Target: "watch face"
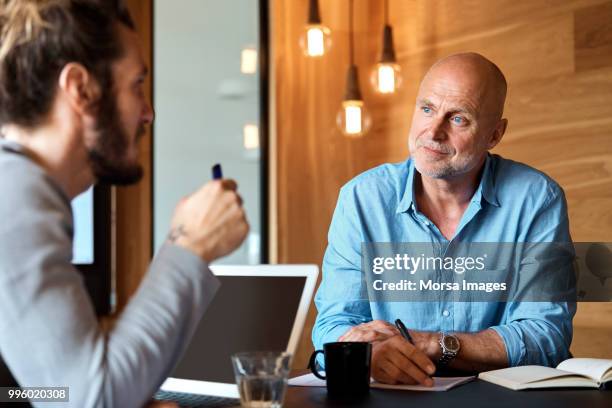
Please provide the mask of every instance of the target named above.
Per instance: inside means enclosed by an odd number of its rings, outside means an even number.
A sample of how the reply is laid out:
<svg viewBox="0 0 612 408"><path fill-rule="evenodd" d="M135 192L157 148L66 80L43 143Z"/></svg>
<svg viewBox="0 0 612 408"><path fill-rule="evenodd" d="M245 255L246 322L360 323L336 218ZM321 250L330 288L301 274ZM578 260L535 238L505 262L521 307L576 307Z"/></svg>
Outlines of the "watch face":
<svg viewBox="0 0 612 408"><path fill-rule="evenodd" d="M443 340L445 348L449 350L451 352L456 352L460 349L460 344L458 340L455 336L450 335L446 335Z"/></svg>

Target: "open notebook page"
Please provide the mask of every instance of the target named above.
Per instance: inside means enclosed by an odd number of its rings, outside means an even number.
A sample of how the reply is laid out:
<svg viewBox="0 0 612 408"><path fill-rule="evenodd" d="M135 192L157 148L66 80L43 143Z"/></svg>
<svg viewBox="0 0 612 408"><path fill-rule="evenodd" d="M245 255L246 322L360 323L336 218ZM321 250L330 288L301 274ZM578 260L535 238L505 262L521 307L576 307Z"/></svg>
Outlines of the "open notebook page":
<svg viewBox="0 0 612 408"><path fill-rule="evenodd" d="M564 361L557 366L558 369L575 373L581 374L593 379L598 382L604 382L608 380L612 380L612 360L585 358L574 358Z"/></svg>

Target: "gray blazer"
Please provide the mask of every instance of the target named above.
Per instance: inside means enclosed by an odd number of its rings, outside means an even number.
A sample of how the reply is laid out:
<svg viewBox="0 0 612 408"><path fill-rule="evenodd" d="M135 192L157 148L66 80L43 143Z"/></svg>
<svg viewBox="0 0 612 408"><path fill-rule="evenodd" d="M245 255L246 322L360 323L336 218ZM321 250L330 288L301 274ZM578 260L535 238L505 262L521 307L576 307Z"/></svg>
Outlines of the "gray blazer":
<svg viewBox="0 0 612 408"><path fill-rule="evenodd" d="M171 244L164 245L156 256L137 292L111 329L104 330L98 322L81 276L71 263L72 255L73 223L70 202L54 181L36 164L27 157L19 145L0 139L0 226L0 353L20 386L54 386L69 387L70 407L141 407L156 391L175 365L218 287L219 283L204 262L190 251ZM49 407L55 404L43 403L39 406Z"/></svg>

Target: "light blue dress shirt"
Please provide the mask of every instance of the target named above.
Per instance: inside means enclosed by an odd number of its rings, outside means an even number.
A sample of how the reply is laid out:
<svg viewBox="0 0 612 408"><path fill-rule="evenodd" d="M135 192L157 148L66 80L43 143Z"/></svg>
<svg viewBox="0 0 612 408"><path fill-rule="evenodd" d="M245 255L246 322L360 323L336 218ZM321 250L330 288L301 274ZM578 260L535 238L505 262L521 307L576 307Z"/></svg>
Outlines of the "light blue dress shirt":
<svg viewBox="0 0 612 408"><path fill-rule="evenodd" d="M430 220L418 210L414 199L413 184L415 169L412 159L396 164L385 164L360 174L341 188L328 237L328 245L323 262L323 277L315 299L318 314L312 335L315 348L320 350L324 343L334 341L353 326L366 322L379 319L391 322L400 317L408 328L422 331L475 332L491 328L501 336L505 345L510 366L534 364L552 366L569 357L569 349L572 337L572 319L576 310L576 302L455 302L442 300L433 302L373 302L361 296L364 280L361 264L361 244L373 242L430 242L434 245L444 245L454 241L471 242L571 242L565 196L560 186L543 173L522 164L493 155L487 155L479 185L468 206L451 241L447 240Z"/></svg>

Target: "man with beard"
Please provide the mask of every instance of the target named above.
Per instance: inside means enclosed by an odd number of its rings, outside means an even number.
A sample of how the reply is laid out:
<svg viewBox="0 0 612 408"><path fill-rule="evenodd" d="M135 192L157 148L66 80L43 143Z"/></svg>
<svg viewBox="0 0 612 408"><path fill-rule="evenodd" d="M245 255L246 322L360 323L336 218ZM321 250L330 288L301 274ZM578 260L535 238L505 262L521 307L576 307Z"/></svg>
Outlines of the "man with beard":
<svg viewBox="0 0 612 408"><path fill-rule="evenodd" d="M466 53L449 56L439 61L427 72L419 88L409 136L410 159L402 163L379 166L356 177L341 189L329 233L328 245L323 262L323 278L315 300L319 312L312 334L315 348L332 341L373 341L372 377L386 383L420 383L430 387L436 366L469 371L480 371L509 366L532 364L554 366L568 357L572 334L571 320L577 307L569 296L567 302L452 302L454 295L441 294L433 301L374 301L369 294L363 294L368 267L362 268L362 243L427 243L442 257L451 244L472 243L571 243L566 203L563 191L553 180L535 169L488 153L501 141L508 122L502 116L507 87L504 75L495 64L478 54ZM400 318L405 324L412 341L405 339L391 323ZM548 271L537 270L539 276Z"/></svg>
<svg viewBox="0 0 612 408"><path fill-rule="evenodd" d="M138 162L138 142L145 126L153 121L153 112L142 91L146 70L134 26L125 8L114 1L70 0L0 0L0 121L3 138L0 142L0 220L0 353L19 386L50 386L69 387L70 406L81 407L105 406L140 407L156 391L180 356L219 284L207 265L238 247L249 231L235 182L228 180L211 181L179 203L173 216L171 230L138 290L112 328L104 329L98 322L78 271L71 265L73 230L70 200L96 183L129 184L139 181L143 171Z"/></svg>

